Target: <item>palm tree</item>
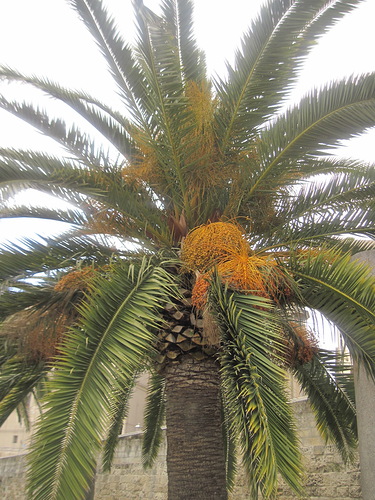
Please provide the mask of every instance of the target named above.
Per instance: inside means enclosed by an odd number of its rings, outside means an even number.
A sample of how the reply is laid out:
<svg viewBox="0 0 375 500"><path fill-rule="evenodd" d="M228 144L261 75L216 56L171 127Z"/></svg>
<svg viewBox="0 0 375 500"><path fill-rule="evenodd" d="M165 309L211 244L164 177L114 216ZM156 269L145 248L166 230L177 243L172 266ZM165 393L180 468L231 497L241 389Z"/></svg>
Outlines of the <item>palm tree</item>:
<svg viewBox="0 0 375 500"><path fill-rule="evenodd" d="M374 248L374 169L369 165L328 155L327 151L375 124L375 75L352 76L309 93L298 104L285 110L285 103L307 54L320 36L357 5L361 0L268 0L247 32L226 79L208 79L204 59L193 37L191 0L162 0L160 16L152 12L139 0L134 1L138 34L135 46L127 45L100 0L69 0L98 44L117 87L124 109L114 110L84 92L67 89L46 79L24 75L8 67L0 70L3 81L22 82L63 103L96 128L111 145L110 151L96 144L88 134L32 104L1 97L0 106L29 123L66 149L63 157L27 150L1 149L1 218L28 217L67 222L69 230L56 237L4 247L1 258L1 423L35 391L44 390L44 409L30 450L29 494L34 499L84 499L104 442L104 467L109 468L135 379L144 370L151 372L143 448L145 466L151 466L157 454L164 417L167 424L169 499L225 499L235 480L236 457L241 456L255 498L259 489L265 498L274 498L279 473L295 492L302 492L302 470L294 422L286 391L287 372L292 372L308 395L322 436L336 444L345 461L351 460L357 440L350 360L361 363L375 377L374 281L366 267L351 259L357 251ZM321 349L300 318L306 310L320 312L336 325L352 358ZM69 202L67 210L12 204L13 196L31 188Z"/></svg>

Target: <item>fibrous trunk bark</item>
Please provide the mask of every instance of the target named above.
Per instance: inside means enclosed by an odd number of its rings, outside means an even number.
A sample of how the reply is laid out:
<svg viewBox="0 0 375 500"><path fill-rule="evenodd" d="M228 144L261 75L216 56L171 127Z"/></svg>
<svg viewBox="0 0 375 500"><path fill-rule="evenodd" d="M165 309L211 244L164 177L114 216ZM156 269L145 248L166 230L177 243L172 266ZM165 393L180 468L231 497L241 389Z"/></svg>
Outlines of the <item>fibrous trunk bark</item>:
<svg viewBox="0 0 375 500"><path fill-rule="evenodd" d="M225 459L221 417L220 384L219 368L216 361L212 358L207 358L200 361L188 356L184 356L177 362L168 364L165 369L166 385L167 460L168 480L168 500L227 500Z"/></svg>

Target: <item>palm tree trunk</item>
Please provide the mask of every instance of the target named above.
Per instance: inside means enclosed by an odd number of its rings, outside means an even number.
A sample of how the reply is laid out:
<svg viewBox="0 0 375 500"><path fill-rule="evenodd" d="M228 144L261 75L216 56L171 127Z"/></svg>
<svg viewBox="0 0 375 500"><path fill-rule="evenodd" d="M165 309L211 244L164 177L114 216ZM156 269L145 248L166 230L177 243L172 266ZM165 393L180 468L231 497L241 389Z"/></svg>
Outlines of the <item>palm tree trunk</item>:
<svg viewBox="0 0 375 500"><path fill-rule="evenodd" d="M211 358L207 358L201 361L197 361L191 357L183 356L181 360L167 365L165 369L166 385L167 462L168 478L168 500L227 500L225 460L223 437L221 422L220 381L218 364Z"/></svg>

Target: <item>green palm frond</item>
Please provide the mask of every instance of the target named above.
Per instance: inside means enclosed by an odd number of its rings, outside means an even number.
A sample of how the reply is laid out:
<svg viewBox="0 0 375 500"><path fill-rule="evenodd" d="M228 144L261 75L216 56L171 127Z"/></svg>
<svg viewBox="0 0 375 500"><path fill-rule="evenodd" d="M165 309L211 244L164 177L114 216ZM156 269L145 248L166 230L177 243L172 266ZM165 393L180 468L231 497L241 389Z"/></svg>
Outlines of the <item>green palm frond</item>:
<svg viewBox="0 0 375 500"><path fill-rule="evenodd" d="M354 360L361 362L371 376L375 377L375 332L374 328L375 316L374 290L375 286L375 279L367 265L352 261L350 254L340 256L331 251L313 251L299 257L292 257L290 269L294 277L299 283L301 298L308 306L321 312L339 328L345 342Z"/></svg>
<svg viewBox="0 0 375 500"><path fill-rule="evenodd" d="M365 204L359 207L354 207L350 212L349 210L344 220L342 214L333 210L320 211L317 213L307 213L300 217L293 220L289 220L286 226L274 231L272 235L267 239L263 237L262 247L275 248L280 248L284 247L292 248L298 246L302 247L315 246L320 246L324 243L334 247L338 244L339 237L347 236L360 236L374 239L375 230L374 207L372 202L370 205Z"/></svg>
<svg viewBox="0 0 375 500"><path fill-rule="evenodd" d="M119 437L129 410L129 401L134 387L135 377L133 377L133 380L120 390L118 390L113 399L110 414L110 420L109 429L103 446L102 469L105 472L110 472Z"/></svg>
<svg viewBox="0 0 375 500"><path fill-rule="evenodd" d="M30 398L26 398L26 399L22 401L20 405L17 407L16 412L18 417L18 421L24 425L26 432L30 432L32 423L30 416L29 405Z"/></svg>
<svg viewBox="0 0 375 500"><path fill-rule="evenodd" d="M206 79L206 68L204 56L197 46L193 31L193 4L191 0L164 0L162 7L164 15L167 20L167 23L173 33L179 49L181 69L184 76L184 82L194 81L198 83Z"/></svg>
<svg viewBox="0 0 375 500"><path fill-rule="evenodd" d="M31 239L22 239L19 244L2 245L0 264L0 279L7 280L21 279L32 276L36 273L46 273L47 275L55 270L65 268L70 266L74 267L77 262L107 262L112 256L115 251L120 256L122 252L109 245L105 245L86 236L74 231L69 231L57 237L53 238L43 238L42 242Z"/></svg>
<svg viewBox="0 0 375 500"><path fill-rule="evenodd" d="M223 348L220 358L223 388L228 404L228 410L233 431L239 436L244 462L248 473L254 478L265 498L271 498L275 494L277 482L277 472L281 473L284 478L295 491L301 493L301 470L300 455L291 411L285 392L286 374L276 361L281 357L283 348L277 316L270 312L271 305L266 299L249 295L231 294L221 288L220 284L216 283L212 300L223 336Z"/></svg>
<svg viewBox="0 0 375 500"><path fill-rule="evenodd" d="M221 148L224 152L234 142L247 138L249 129L254 131L279 107L283 104L298 76L299 69L322 32L327 31L345 14L354 8L359 2L346 1L334 2L323 0L314 1L304 0L297 2L290 0L269 1L263 6L248 32L243 38L241 50L236 53L235 68L229 67L229 82L218 81L216 85L218 94L225 105L220 111L218 120L223 140Z"/></svg>
<svg viewBox="0 0 375 500"><path fill-rule="evenodd" d="M309 179L309 182L304 184L298 194L292 195L281 200L281 205L280 212L284 213L284 218L293 220L306 214L306 213L317 214L323 213L329 209L339 211L350 210L353 206L357 206L374 199L375 191L375 177L374 168L371 166L365 169L359 166L349 173L334 173L336 164L340 165L340 160L335 162L329 161L330 174L329 178L322 181L321 179L314 182L314 178ZM355 168L357 162L351 163Z"/></svg>
<svg viewBox="0 0 375 500"><path fill-rule="evenodd" d="M133 120L147 132L148 137L152 137L152 129L148 123L146 117L150 116L152 107L148 97L148 83L139 66L130 47L122 38L119 34L114 22L109 16L105 8L97 0L70 0L70 4L79 14L88 29L94 38L107 62L112 75L119 89L120 94L123 98L131 114Z"/></svg>
<svg viewBox="0 0 375 500"><path fill-rule="evenodd" d="M237 466L238 462L237 457L237 440L235 435L231 426L231 420L229 408L230 404L225 401L225 396L223 392L221 393L222 405L222 425L225 454L226 474L227 490L230 491L234 488L237 471Z"/></svg>
<svg viewBox="0 0 375 500"><path fill-rule="evenodd" d="M351 363L341 359L338 353L320 350L309 363L295 366L293 371L294 375L307 395L317 420L317 427L323 438L327 441L334 442L341 455L344 462L354 461L354 452L357 446L356 411L354 401L354 383Z"/></svg>
<svg viewBox="0 0 375 500"><path fill-rule="evenodd" d="M88 164L97 165L98 159L107 158L108 163L109 151L105 152L102 146L98 151L98 145L90 138L88 134L81 131L74 125L70 127L61 119L50 118L47 114L45 110L25 102L8 101L4 98L0 98L0 107L20 118L43 134L47 135L61 146L70 154Z"/></svg>
<svg viewBox="0 0 375 500"><path fill-rule="evenodd" d="M138 26L138 36L137 53L138 59L149 85L149 93L152 98L154 127L152 138L147 144L154 150L159 164L174 201L180 209L185 209L187 218L191 216L189 204L186 197L188 193L181 160L181 142L188 128L186 102L181 72L181 66L177 41L173 36L173 28L168 23L168 19L158 19L143 4L141 0L135 2L136 8L136 19ZM171 1L163 5L167 13L174 9L174 5Z"/></svg>
<svg viewBox="0 0 375 500"><path fill-rule="evenodd" d="M82 498L95 467L96 455L100 447L100 439L107 426L106 412L110 412L114 394L120 386L124 387L132 380L135 373L149 356L154 336L151 330L159 324L158 311L167 300L171 290L171 278L160 268L151 267L146 260L139 265L125 265L115 268L110 278L98 280L95 287L96 292L87 304L81 307L82 321L72 331L69 339L63 347L64 358L59 362L49 385L50 390L42 419L37 431L30 457L33 466L29 475L29 493L40 498ZM48 442L41 452L37 444Z"/></svg>
<svg viewBox="0 0 375 500"><path fill-rule="evenodd" d="M130 134L131 126L125 117L87 94L71 90L45 79L34 76L29 77L7 67L0 67L0 79L23 82L40 90L47 95L63 102L80 115L93 126L122 154L127 158L131 158L135 150ZM10 101L1 95L0 102L1 107L16 115L53 138L67 147L79 152L79 146L83 146L78 140L85 135L76 130L74 126L69 130L62 120L56 120L49 118L45 111L40 110L29 104Z"/></svg>
<svg viewBox="0 0 375 500"><path fill-rule="evenodd" d="M149 382L148 392L144 416L144 430L142 446L142 457L143 465L146 469L152 467L156 459L163 438L162 427L165 423L165 381L163 377L157 373L153 373Z"/></svg>
<svg viewBox="0 0 375 500"><path fill-rule="evenodd" d="M81 211L69 209L51 209L47 207L40 207L25 205L26 206L18 205L14 205L11 207L0 208L0 215L1 219L22 218L29 218L49 220L66 223L70 225L81 226L87 224L87 219Z"/></svg>
<svg viewBox="0 0 375 500"><path fill-rule="evenodd" d="M346 238L344 237L337 240L335 247L338 251L344 254L349 253L352 255L354 255L360 252L366 251L370 251L375 250L375 241L367 239L358 239L358 240L354 237L350 237Z"/></svg>
<svg viewBox="0 0 375 500"><path fill-rule="evenodd" d="M37 283L29 283L20 276L18 276L13 280L7 281L7 289L1 292L0 297L0 320L3 320L7 317L31 307L39 306L43 308L47 308L54 303L51 300L51 291L53 291L53 284L55 281L45 276L38 276Z"/></svg>
<svg viewBox="0 0 375 500"><path fill-rule="evenodd" d="M170 243L170 239L167 221L161 215L161 209L158 205L151 191L138 183L126 182L121 168L115 166L104 168L99 166L87 168L76 162L71 162L47 155L30 151L1 150L0 155L4 158L0 163L0 192L2 184L6 188L8 196L16 194L27 187L38 189L52 195L56 196L78 208L86 214L89 228L99 222L98 215L107 213L110 220L102 219L107 225L102 224L100 228L115 229L118 225L117 236L136 237L142 240L150 240L149 234L156 240L166 243Z"/></svg>
<svg viewBox="0 0 375 500"><path fill-rule="evenodd" d="M94 172L90 173L86 170L77 162L65 160L59 158L51 155L29 151L0 150L0 188L4 185L6 189L13 185L15 195L22 189L29 188L34 188L42 190L61 197L63 200L66 195L66 201L77 204L82 203L83 197L74 199L71 192L69 194L69 184L74 187L74 192L87 195L95 196L100 196L101 189L98 185L91 182L92 186L89 186L89 178L93 179ZM100 170L98 170L98 177L100 178ZM102 179L105 174L101 174Z"/></svg>
<svg viewBox="0 0 375 500"><path fill-rule="evenodd" d="M270 180L281 174L285 176L285 170L291 167L293 169L291 173L295 176L296 160L309 155L324 155L327 150L337 146L341 140L350 138L360 134L373 125L373 119L375 108L375 79L371 73L356 77L351 77L341 81L333 83L322 89L313 91L300 101L298 105L286 112L259 133L259 152L261 160L260 170L254 179L250 194L259 189L269 189Z"/></svg>
<svg viewBox="0 0 375 500"><path fill-rule="evenodd" d="M14 356L1 365L0 378L0 426L4 423L11 413L17 409L32 392L36 385L42 382L45 378L50 368L44 361L38 362L29 361L22 357L18 356Z"/></svg>

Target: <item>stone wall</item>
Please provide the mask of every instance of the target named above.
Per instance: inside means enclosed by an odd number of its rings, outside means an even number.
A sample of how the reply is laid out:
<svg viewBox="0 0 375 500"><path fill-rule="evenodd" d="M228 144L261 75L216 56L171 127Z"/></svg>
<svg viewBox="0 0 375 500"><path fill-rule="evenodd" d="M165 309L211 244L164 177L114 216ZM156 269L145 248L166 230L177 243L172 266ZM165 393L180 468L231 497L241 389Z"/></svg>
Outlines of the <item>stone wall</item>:
<svg viewBox="0 0 375 500"><path fill-rule="evenodd" d="M24 493L25 477L25 454L11 457L0 458L0 498L4 500L23 500L27 498Z"/></svg>
<svg viewBox="0 0 375 500"><path fill-rule="evenodd" d="M302 445L302 450L306 467L306 486L307 498L311 500L347 500L361 498L359 482L359 465L345 467L333 446L325 446L315 429L313 417L306 400L293 403L297 419ZM152 470L143 471L141 460L141 438L139 434L121 436L111 473L102 473L99 468L96 480L94 500L166 500L166 466L165 462L166 446L162 445L156 466ZM23 490L24 484L24 470L25 456L0 458L0 498L7 500L26 500ZM248 496L245 479L240 475L235 489L231 496L231 500L245 500ZM279 500L291 500L296 498L282 482L278 494Z"/></svg>

